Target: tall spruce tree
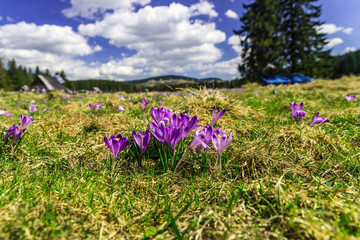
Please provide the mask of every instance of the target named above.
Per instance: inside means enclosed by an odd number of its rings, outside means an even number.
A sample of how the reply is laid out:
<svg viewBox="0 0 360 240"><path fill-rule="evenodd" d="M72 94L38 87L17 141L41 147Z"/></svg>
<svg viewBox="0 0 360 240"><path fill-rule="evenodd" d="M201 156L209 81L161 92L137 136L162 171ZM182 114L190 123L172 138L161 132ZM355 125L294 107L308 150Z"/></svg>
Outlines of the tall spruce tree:
<svg viewBox="0 0 360 240"><path fill-rule="evenodd" d="M260 75L267 75L275 73L284 65L284 59L279 48L283 41L283 37L280 33L281 15L279 1L267 0L258 0L250 4L243 4L243 8L247 11L240 19L242 23L242 28L238 31L234 31L234 33L240 36L241 42L243 49L241 57L243 61L239 66L239 70L241 74L251 81L257 81Z"/></svg>
<svg viewBox="0 0 360 240"><path fill-rule="evenodd" d="M316 30L323 23L318 20L321 13L321 7L314 4L318 0L256 0L252 3L248 4L242 4L245 11L244 15L240 18L242 24L240 31L234 31L234 33L240 36L240 43L243 48L242 57L243 62L239 66L239 70L245 79L251 81L260 81L260 75L273 75L285 72L298 72L313 76L325 75L326 71L330 66L330 51L323 51L326 41L326 36Z"/></svg>
<svg viewBox="0 0 360 240"><path fill-rule="evenodd" d="M282 20L281 28L281 32L284 37L284 46L280 49L283 49L286 60L286 69L290 72L300 72L312 76L329 76L328 72L330 65L330 51L332 50L322 51L327 42L326 39L326 34L318 32L319 27L324 23L319 20L321 14L321 6L316 4L317 0L280 0Z"/></svg>

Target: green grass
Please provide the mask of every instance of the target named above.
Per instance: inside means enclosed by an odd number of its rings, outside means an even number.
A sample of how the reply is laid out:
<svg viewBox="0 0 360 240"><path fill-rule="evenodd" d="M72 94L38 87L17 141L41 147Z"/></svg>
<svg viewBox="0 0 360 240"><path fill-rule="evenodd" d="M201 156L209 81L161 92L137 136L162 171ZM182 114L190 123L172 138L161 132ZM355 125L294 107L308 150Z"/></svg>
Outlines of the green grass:
<svg viewBox="0 0 360 240"><path fill-rule="evenodd" d="M0 239L355 239L360 237L359 179L360 141L360 101L357 96L351 103L345 100L345 94L358 94L360 90L360 77L345 77L337 81L319 80L309 85L268 88L253 84L246 85L243 93L221 90L209 92L203 90L191 97L186 93L187 98L176 96L152 98L153 93L123 95L132 97L133 103L122 101L114 94L91 95L73 98L68 106L59 92L45 95L36 94L0 92L0 108L15 114L10 118L0 117L0 138L12 124L19 124L20 114L27 114L27 106L17 105L17 101L25 101L27 105L34 99L40 110L34 113L35 120L15 150L11 146L12 139L0 142ZM133 141L131 135L133 130L146 130L151 119L150 110L162 98L164 106L178 113L182 112L199 117L201 126L211 123L212 106L229 109L216 125L235 137L222 157L227 161L220 173L217 167L217 156L213 147L206 153L207 166L195 164L200 159L194 152L187 154L184 167L175 172L171 171L164 173L159 166L159 156L153 136L143 160L143 167L139 168L130 153L130 145L124 150L115 173L111 173L105 163L111 157L102 137L120 133ZM291 118L289 102L304 102L305 119L296 122ZM318 111L332 122L309 127L313 117ZM100 101L106 106L99 111L91 113L87 104ZM152 99L144 112L140 107L140 97ZM117 112L117 105L123 105L126 112ZM44 99L50 99L46 105Z"/></svg>

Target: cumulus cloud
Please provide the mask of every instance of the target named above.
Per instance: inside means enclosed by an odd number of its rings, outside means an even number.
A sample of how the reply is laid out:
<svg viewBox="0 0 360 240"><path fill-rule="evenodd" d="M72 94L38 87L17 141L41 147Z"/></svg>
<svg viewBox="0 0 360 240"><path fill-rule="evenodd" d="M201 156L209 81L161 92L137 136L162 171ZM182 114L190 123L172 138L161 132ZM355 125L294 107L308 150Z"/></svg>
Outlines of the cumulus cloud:
<svg viewBox="0 0 360 240"><path fill-rule="evenodd" d="M212 63L203 64L201 63L197 65L196 70L201 71L201 75L214 74L214 73L221 74L232 75L236 75L238 72L237 68L239 63L242 61L241 57L237 57L229 60Z"/></svg>
<svg viewBox="0 0 360 240"><path fill-rule="evenodd" d="M343 39L339 38L331 38L333 39L329 39L327 44L326 45L327 48L332 48L337 45L342 44L344 42Z"/></svg>
<svg viewBox="0 0 360 240"><path fill-rule="evenodd" d="M3 19L1 15L0 17L0 21Z"/></svg>
<svg viewBox="0 0 360 240"><path fill-rule="evenodd" d="M348 28L343 29L343 32L347 34L351 34L353 32L353 28L350 27Z"/></svg>
<svg viewBox="0 0 360 240"><path fill-rule="evenodd" d="M345 52L346 53L351 52L355 52L357 49L354 47L346 47Z"/></svg>
<svg viewBox="0 0 360 240"><path fill-rule="evenodd" d="M33 23L19 22L20 23L0 26L0 48L19 49L36 50L40 52L43 52L68 55L85 55L90 54L96 51L101 50L101 46L89 46L86 39L81 35L72 31L71 27L66 26L44 25L39 26Z"/></svg>
<svg viewBox="0 0 360 240"><path fill-rule="evenodd" d="M230 37L229 37L227 42L228 42L229 45L231 45L232 49L239 54L243 53L242 52L242 48L243 49L240 45L240 40L244 40L245 38L244 36L240 38L238 35L234 35Z"/></svg>
<svg viewBox="0 0 360 240"><path fill-rule="evenodd" d="M226 36L223 32L216 29L215 23L207 23L199 21L192 21L191 18L200 14L214 17L218 14L213 10L214 6L206 1L202 1L189 7L183 5L178 3L172 3L168 6L163 6L153 7L148 5L140 9L136 12L125 9L116 10L114 13L105 15L104 20L89 24L81 24L78 28L79 32L90 37L99 36L109 39L109 43L118 47L125 47L138 52L134 55L120 61L134 67L132 64L141 61L143 68L145 74L174 71L180 73L190 69L195 63L202 62L214 62L221 58L222 52L214 45L226 40Z"/></svg>
<svg viewBox="0 0 360 240"><path fill-rule="evenodd" d="M214 5L206 0L201 0L200 2L191 6L190 9L192 12L191 14L192 16L207 15L210 17L217 17L218 15L218 14L214 9Z"/></svg>
<svg viewBox="0 0 360 240"><path fill-rule="evenodd" d="M225 12L225 16L227 16L229 18L235 19L239 19L239 17L237 13L230 9Z"/></svg>
<svg viewBox="0 0 360 240"><path fill-rule="evenodd" d="M62 11L62 12L66 17L71 18L79 16L85 18L90 19L94 19L103 15L107 10L126 9L133 9L135 5L143 6L147 4L152 0L104 0L100 1L96 0L71 0L71 7Z"/></svg>
<svg viewBox="0 0 360 240"><path fill-rule="evenodd" d="M351 34L353 30L354 29L350 27L348 28L344 28L340 26L336 26L335 24L323 24L317 28L317 30L319 33L328 34L333 34L340 31L344 32L346 34Z"/></svg>
<svg viewBox="0 0 360 240"><path fill-rule="evenodd" d="M336 24L324 24L320 26L317 29L317 30L319 33L328 34L332 34L336 32L340 31L344 28L334 25Z"/></svg>

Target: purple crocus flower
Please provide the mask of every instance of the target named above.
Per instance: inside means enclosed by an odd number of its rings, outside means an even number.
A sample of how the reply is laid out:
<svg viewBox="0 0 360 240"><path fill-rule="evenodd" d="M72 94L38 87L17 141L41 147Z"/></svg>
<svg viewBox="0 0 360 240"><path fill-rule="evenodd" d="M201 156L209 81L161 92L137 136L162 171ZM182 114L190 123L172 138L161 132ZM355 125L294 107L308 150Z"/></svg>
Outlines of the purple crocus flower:
<svg viewBox="0 0 360 240"><path fill-rule="evenodd" d="M68 102L67 100L67 104L70 104L71 103L70 99Z"/></svg>
<svg viewBox="0 0 360 240"><path fill-rule="evenodd" d="M6 110L0 110L0 115L5 115L6 114Z"/></svg>
<svg viewBox="0 0 360 240"><path fill-rule="evenodd" d="M158 105L162 105L163 104L163 100L159 100L157 103Z"/></svg>
<svg viewBox="0 0 360 240"><path fill-rule="evenodd" d="M120 94L118 95L117 95L120 99L121 100L125 100L124 96Z"/></svg>
<svg viewBox="0 0 360 240"><path fill-rule="evenodd" d="M158 93L156 93L153 95L153 99L154 98L158 97Z"/></svg>
<svg viewBox="0 0 360 240"><path fill-rule="evenodd" d="M313 122L309 125L312 126L315 124L320 124L326 122L330 122L330 120L328 120L324 117L319 117L320 113L319 111L314 117Z"/></svg>
<svg viewBox="0 0 360 240"><path fill-rule="evenodd" d="M99 103L95 105L95 110L98 110L100 109L104 106L101 102L97 102Z"/></svg>
<svg viewBox="0 0 360 240"><path fill-rule="evenodd" d="M48 100L44 100L44 103L47 104L48 102Z"/></svg>
<svg viewBox="0 0 360 240"><path fill-rule="evenodd" d="M201 126L198 126L195 131L194 137L193 140L190 145L189 144L188 150L192 149L196 147L196 150L198 154L201 150L203 146L204 148L205 149L210 149L210 147L205 142L206 132L206 128L202 130L201 131Z"/></svg>
<svg viewBox="0 0 360 240"><path fill-rule="evenodd" d="M23 129L26 129L34 120L34 118L32 117L21 115L20 119L21 123Z"/></svg>
<svg viewBox="0 0 360 240"><path fill-rule="evenodd" d="M296 102L295 101L293 105L290 101L291 113L291 114L294 118L296 120L300 119L305 117L306 113L306 112L302 110L303 108L303 103L302 103L298 106Z"/></svg>
<svg viewBox="0 0 360 240"><path fill-rule="evenodd" d="M219 157L219 161L221 161L221 159L223 152L232 140L232 136L231 132L228 139L225 131L221 132L220 131L216 131L216 133L214 132L212 136L212 141L215 148L217 152Z"/></svg>
<svg viewBox="0 0 360 240"><path fill-rule="evenodd" d="M279 92L276 90L274 90L274 94L277 94Z"/></svg>
<svg viewBox="0 0 360 240"><path fill-rule="evenodd" d="M143 134L142 130L141 132L140 130L138 134L136 134L136 131L134 130L132 135L137 145L139 146L141 150L141 154L143 155L150 141L151 136L149 130L145 130L147 131Z"/></svg>
<svg viewBox="0 0 360 240"><path fill-rule="evenodd" d="M11 113L7 113L3 116L8 117L9 117L9 118L13 116L13 114Z"/></svg>
<svg viewBox="0 0 360 240"><path fill-rule="evenodd" d="M187 137L197 125L199 121L199 120L196 115L192 117L182 113L181 112L180 116L182 120L182 125L180 126L184 127L184 132L183 137L184 139L187 138Z"/></svg>
<svg viewBox="0 0 360 240"><path fill-rule="evenodd" d="M176 146L181 139L183 135L184 129L182 128L177 127L173 124L169 124L168 126L165 126L165 124L162 120L158 125L152 122L149 123L151 133L153 134L155 138L157 138L160 142L164 143L165 147L169 147L169 145L172 149L174 153Z"/></svg>
<svg viewBox="0 0 360 240"><path fill-rule="evenodd" d="M349 102L355 98L355 95L346 95L346 100Z"/></svg>
<svg viewBox="0 0 360 240"><path fill-rule="evenodd" d="M258 92L256 90L254 93L255 97L258 97Z"/></svg>
<svg viewBox="0 0 360 240"><path fill-rule="evenodd" d="M12 125L8 130L4 137L1 139L4 140L9 136L12 135L14 140L13 144L15 147L16 143L26 129L21 129L21 126L17 125Z"/></svg>
<svg viewBox="0 0 360 240"><path fill-rule="evenodd" d="M212 112L212 126L215 126L216 122L222 117L227 109L222 110L218 110L217 111L216 106L214 106Z"/></svg>
<svg viewBox="0 0 360 240"><path fill-rule="evenodd" d="M117 108L119 111L125 111L124 107L120 105L118 105Z"/></svg>
<svg viewBox="0 0 360 240"><path fill-rule="evenodd" d="M36 110L37 112L38 106L33 105L29 105L29 110L30 114L34 113Z"/></svg>
<svg viewBox="0 0 360 240"><path fill-rule="evenodd" d="M90 109L92 112L95 107L95 105L93 104L89 104Z"/></svg>
<svg viewBox="0 0 360 240"><path fill-rule="evenodd" d="M162 108L152 108L151 111L151 115L153 119L154 119L156 123L160 123L158 122L163 121L166 123L169 121L172 115L172 110L168 110L164 107L160 107Z"/></svg>
<svg viewBox="0 0 360 240"><path fill-rule="evenodd" d="M145 109L147 105L148 105L150 100L145 99L141 99L141 103L142 109Z"/></svg>
<svg viewBox="0 0 360 240"><path fill-rule="evenodd" d="M212 141L212 137L213 133L217 133L216 134L220 133L220 130L218 129L214 130L212 125L208 125L201 131L203 131L205 135L204 139L204 143L207 145ZM200 146L197 146L196 151L197 153L201 153L200 152L202 148L202 145L198 145Z"/></svg>
<svg viewBox="0 0 360 240"><path fill-rule="evenodd" d="M108 140L106 136L104 136L104 141L106 145L111 151L115 160L116 160L120 152L129 144L129 140L125 137L122 137L121 133L116 136L112 135L109 140Z"/></svg>

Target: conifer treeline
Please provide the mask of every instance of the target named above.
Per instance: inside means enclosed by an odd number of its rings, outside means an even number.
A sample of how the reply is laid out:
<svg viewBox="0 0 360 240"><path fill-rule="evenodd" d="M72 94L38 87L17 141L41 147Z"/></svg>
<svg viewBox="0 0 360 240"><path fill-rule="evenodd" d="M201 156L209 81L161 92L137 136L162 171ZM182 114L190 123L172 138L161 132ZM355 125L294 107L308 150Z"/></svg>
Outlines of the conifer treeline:
<svg viewBox="0 0 360 240"><path fill-rule="evenodd" d="M345 54L334 57L332 66L333 64L332 78L335 79L340 77L343 75L351 75L349 74L359 75L360 73L360 50L355 51L351 52Z"/></svg>
<svg viewBox="0 0 360 240"><path fill-rule="evenodd" d="M46 76L50 76L51 75L49 70L47 68L45 72L40 71L39 67L36 67L35 71L33 72L31 68L25 68L27 67L21 65L17 65L16 60L14 59L10 60L7 64L7 68L6 69L1 59L0 60L0 89L3 89L7 91L18 91L22 87L25 85L30 86L34 81L37 75L41 74Z"/></svg>

